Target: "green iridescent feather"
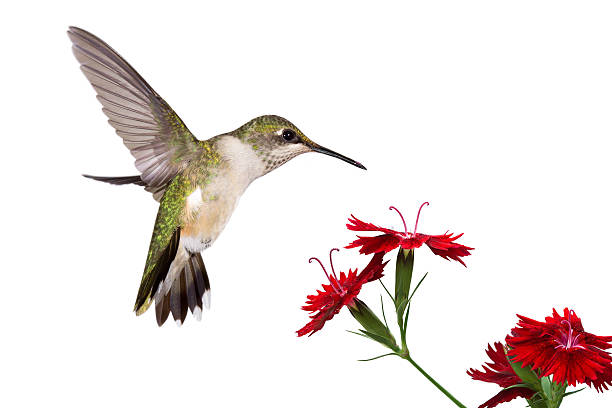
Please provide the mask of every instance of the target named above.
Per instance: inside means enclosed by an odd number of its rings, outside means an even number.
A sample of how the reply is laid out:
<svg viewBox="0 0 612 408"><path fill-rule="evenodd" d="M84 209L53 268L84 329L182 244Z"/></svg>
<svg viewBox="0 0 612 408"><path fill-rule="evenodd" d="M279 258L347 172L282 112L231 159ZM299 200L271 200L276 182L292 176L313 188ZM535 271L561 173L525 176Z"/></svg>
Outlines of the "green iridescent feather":
<svg viewBox="0 0 612 408"><path fill-rule="evenodd" d="M135 306L137 313L145 311L150 303L158 276L156 268L158 262L171 243L174 235L182 226L187 197L198 187L205 187L215 175L220 163L220 158L213 141L199 141L189 166L171 181L161 199L144 270Z"/></svg>

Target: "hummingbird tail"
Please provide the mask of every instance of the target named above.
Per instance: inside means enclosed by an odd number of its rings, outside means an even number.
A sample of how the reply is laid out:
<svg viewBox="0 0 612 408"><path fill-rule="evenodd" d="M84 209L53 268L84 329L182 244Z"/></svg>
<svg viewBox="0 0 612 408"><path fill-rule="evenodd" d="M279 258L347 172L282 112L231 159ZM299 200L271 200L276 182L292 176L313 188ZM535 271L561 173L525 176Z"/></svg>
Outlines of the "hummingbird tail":
<svg viewBox="0 0 612 408"><path fill-rule="evenodd" d="M142 180L141 176L120 176L114 177L102 176L98 176L83 174L82 176L90 179L115 185L123 185L132 184L145 187L145 190L153 194L153 196L156 201L160 201L167 186L166 184L160 185L148 185Z"/></svg>
<svg viewBox="0 0 612 408"><path fill-rule="evenodd" d="M140 176L126 176L112 177L98 176L83 174L83 177L111 184L117 185L134 184L142 186L146 186L146 185Z"/></svg>
<svg viewBox="0 0 612 408"><path fill-rule="evenodd" d="M182 267L179 273L172 276L167 277L159 287L154 297L156 305L156 318L159 326L163 325L171 312L174 319L180 326L186 319L188 308L197 320L201 320L203 306L210 309L210 284L207 272L202 258L200 253L189 253L185 249L186 259L175 258L175 262L182 262ZM168 277L173 281L168 281ZM170 273L167 275L174 275Z"/></svg>
<svg viewBox="0 0 612 408"><path fill-rule="evenodd" d="M156 315L158 326L163 325L171 312L175 321L180 325L185 321L189 309L196 319L200 321L203 307L210 308L210 284L207 272L203 261L200 252L192 252L185 248L181 239L181 228L176 228L162 252L155 257L156 261L152 262L148 259L138 293L134 309L137 315L143 314L150 306L154 300L156 304Z"/></svg>

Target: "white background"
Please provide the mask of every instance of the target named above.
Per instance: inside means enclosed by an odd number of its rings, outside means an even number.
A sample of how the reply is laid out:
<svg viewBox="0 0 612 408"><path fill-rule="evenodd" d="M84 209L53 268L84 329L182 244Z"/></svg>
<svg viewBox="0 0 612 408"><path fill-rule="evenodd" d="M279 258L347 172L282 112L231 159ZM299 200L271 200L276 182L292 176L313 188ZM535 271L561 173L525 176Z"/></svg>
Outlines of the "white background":
<svg viewBox="0 0 612 408"><path fill-rule="evenodd" d="M516 322L515 312L542 319L554 308L574 307L589 332L612 335L610 246L611 242L610 147L612 96L612 10L608 2L525 1L329 2L224 2L219 4L110 1L23 3L3 7L1 20L2 72L2 259L0 405L8 407L208 406L323 407L421 406L448 407L452 405L403 360L390 358L364 363L355 361L385 352L381 347L344 331L358 327L345 310L311 338L297 338L294 332L308 320L300 305L324 280L319 267L306 262L311 255L325 258L330 247L346 245L355 236L343 227L348 214L398 229L402 222L387 206L399 206L411 226L420 202L428 200L419 228L423 233L465 232L461 242L477 248L466 260L468 268L440 259L424 249L417 252L417 272L431 271L413 305L408 337L413 357L468 406L474 407L501 390L496 385L474 382L464 372L484 362L486 343L502 339ZM158 329L152 310L138 319L132 312L158 203L138 187L117 187L86 180L79 174L134 175L133 159L106 122L92 91L73 57L65 30L75 24L100 36L122 54L173 107L198 137L205 138L234 129L255 116L274 113L290 119L315 141L365 163L367 173L326 156L305 154L250 186L220 239L204 254L212 285L212 308L199 323L190 318L180 330L171 322ZM565 407L604 407L612 404L612 392L600 394L589 388L564 402ZM336 256L336 268L363 267L368 259L346 249ZM362 298L378 311L379 284L365 286ZM518 399L507 407L524 407Z"/></svg>

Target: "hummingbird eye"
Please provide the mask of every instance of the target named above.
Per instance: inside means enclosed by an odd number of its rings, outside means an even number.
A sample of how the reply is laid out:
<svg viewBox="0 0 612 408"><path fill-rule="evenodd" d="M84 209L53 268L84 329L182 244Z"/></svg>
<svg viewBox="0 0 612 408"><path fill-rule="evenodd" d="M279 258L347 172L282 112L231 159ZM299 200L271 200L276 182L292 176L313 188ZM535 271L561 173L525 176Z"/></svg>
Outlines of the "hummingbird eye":
<svg viewBox="0 0 612 408"><path fill-rule="evenodd" d="M285 141L290 142L297 142L298 140L296 133L293 130L289 129L284 129L282 133L282 137Z"/></svg>

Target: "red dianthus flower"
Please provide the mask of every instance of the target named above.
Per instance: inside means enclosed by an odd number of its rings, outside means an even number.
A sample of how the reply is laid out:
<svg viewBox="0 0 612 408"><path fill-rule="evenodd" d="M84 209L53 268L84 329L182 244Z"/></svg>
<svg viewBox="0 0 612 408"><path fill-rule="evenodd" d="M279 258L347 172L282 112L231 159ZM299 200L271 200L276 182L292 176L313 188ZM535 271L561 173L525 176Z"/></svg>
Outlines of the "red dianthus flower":
<svg viewBox="0 0 612 408"><path fill-rule="evenodd" d="M316 258L310 258L309 263L314 259L320 263L326 276L330 283L322 285L323 291L317 290L317 294L307 296L307 300L306 305L301 308L311 313L310 321L302 328L297 331L298 336L311 335L318 331L324 326L325 322L331 319L341 310L343 306L351 306L359 293L363 284L382 278L383 274L383 270L387 262L382 263L384 253L376 253L361 273L357 274L357 269L353 270L349 270L348 275L341 271L338 278L335 272L331 258L332 251L339 249L333 248L330 252L330 262L332 274L328 274L320 260Z"/></svg>
<svg viewBox="0 0 612 408"><path fill-rule="evenodd" d="M612 336L598 336L584 331L581 321L573 311L565 307L563 315L559 315L554 308L552 316L546 317L545 322L541 322L519 315L518 327L514 328L505 340L510 347L508 354L513 360L521 363L523 367L531 365L533 370L539 370L540 376L552 375L553 381L560 385L566 383L572 386L582 383L595 387L598 391L602 391L612 384L612 358L606 350L612 347Z"/></svg>
<svg viewBox="0 0 612 408"><path fill-rule="evenodd" d="M459 262L465 266L461 257L470 255L469 251L475 249L454 242L464 234L460 234L454 235L448 232L440 235L433 235L421 234L416 232L419 218L422 206L430 204L426 202L421 205L418 212L414 230L413 232L408 232L404 218L400 211L392 205L389 209L397 211L401 218L404 226L404 231L401 232L367 223L358 219L353 214L346 225L349 230L354 231L373 231L382 232L382 235L371 237L360 237L344 248L352 248L361 247L359 251L363 254L368 254L380 252L388 253L399 246L404 249L409 249L418 248L425 244L430 248L433 253L446 259L451 259Z"/></svg>
<svg viewBox="0 0 612 408"><path fill-rule="evenodd" d="M508 360L504 346L499 342L494 342L494 348L489 345L486 353L493 362L483 365L483 371L479 371L475 369L468 370L467 374L471 376L474 380L489 382L497 384L504 389L487 401L479 406L479 408L491 408L501 403L510 401L518 397L531 398L536 392L526 386L519 386L511 388L506 388L523 383L521 379L516 375Z"/></svg>

